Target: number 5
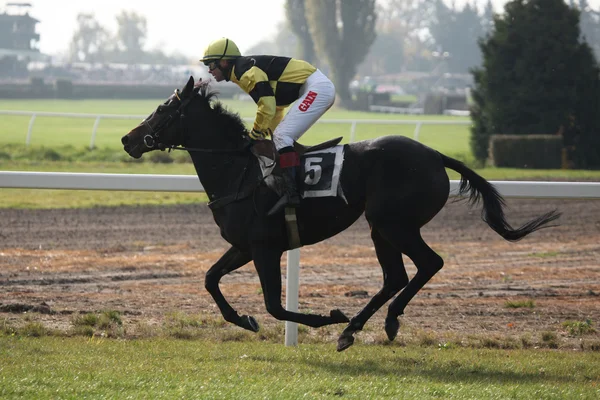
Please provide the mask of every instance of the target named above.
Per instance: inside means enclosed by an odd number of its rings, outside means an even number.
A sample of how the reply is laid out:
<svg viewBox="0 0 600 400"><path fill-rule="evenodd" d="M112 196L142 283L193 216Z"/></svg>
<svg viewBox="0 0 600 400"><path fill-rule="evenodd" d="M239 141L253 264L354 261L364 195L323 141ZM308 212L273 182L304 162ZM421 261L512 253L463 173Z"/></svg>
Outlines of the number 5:
<svg viewBox="0 0 600 400"><path fill-rule="evenodd" d="M306 174L305 179L305 183L308 185L313 185L317 184L320 180L322 175L322 168L320 164L324 159L321 157L305 157L305 170Z"/></svg>

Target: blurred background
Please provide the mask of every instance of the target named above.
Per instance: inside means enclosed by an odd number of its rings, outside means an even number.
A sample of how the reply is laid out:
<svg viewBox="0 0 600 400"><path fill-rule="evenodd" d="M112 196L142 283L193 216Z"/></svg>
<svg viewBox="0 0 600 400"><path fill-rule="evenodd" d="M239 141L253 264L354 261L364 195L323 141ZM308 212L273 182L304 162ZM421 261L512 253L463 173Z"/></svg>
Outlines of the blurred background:
<svg viewBox="0 0 600 400"><path fill-rule="evenodd" d="M26 2L0 2L0 99L143 99L162 98L174 87L181 87L188 77L208 79L207 70L197 61L210 40L225 36L235 40L243 54L272 54L302 58L316 65L334 80L338 95L337 108L362 112L413 115L423 114L467 117L472 120L469 143L474 159L481 163L495 159L490 149L493 136L513 154L523 143L510 144L505 135L552 135L554 139L527 138L534 148L546 146L543 158L559 158L548 165L566 168L600 168L600 90L597 61L600 54L600 0L459 0L357 0L345 2L337 0L230 0L226 7L216 3L175 0L155 4L139 0L122 1L104 0L46 0ZM250 99L232 83L218 83L221 98Z"/></svg>

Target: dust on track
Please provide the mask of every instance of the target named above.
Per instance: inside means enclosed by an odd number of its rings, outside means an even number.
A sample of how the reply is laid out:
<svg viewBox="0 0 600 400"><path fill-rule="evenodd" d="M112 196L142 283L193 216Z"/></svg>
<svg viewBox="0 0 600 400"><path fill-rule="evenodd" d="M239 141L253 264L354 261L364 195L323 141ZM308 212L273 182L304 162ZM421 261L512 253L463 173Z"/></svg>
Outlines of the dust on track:
<svg viewBox="0 0 600 400"><path fill-rule="evenodd" d="M74 314L118 309L128 324L146 321L159 324L171 312L218 316L219 312L204 287L204 274L229 246L222 238L207 205L194 205L35 210L0 209L0 317L10 322L18 321L26 311L52 328L68 329ZM563 213L559 226L539 231L516 243L507 243L481 221L479 208L469 208L464 201L450 202L423 230L423 238L445 259L445 266L407 307L402 323L414 332L420 330L438 335L486 335L536 338L543 332L557 332L562 346L577 348L582 341L599 341L599 333L571 338L561 325L566 320L600 322L600 201L578 200L512 200L508 201L507 219L515 226L533 217L556 208ZM349 229L336 237L301 250L300 310L323 313L338 307L350 316L358 312L369 300L360 294L365 290L370 297L379 290L382 279L366 223L362 217ZM240 313L254 315L263 326L280 323L266 313L257 275L250 264L223 278L221 287L228 300ZM370 331L383 334L384 307L367 323ZM532 300L534 308L506 308L507 301ZM410 277L416 272L412 262L404 258Z"/></svg>

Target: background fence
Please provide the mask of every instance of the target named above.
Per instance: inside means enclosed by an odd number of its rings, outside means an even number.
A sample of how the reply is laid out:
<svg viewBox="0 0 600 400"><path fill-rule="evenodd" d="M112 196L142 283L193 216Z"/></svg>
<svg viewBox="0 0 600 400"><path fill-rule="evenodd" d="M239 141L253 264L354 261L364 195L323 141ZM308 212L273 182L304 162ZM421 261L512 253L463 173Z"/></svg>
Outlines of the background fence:
<svg viewBox="0 0 600 400"><path fill-rule="evenodd" d="M5 188L66 189L93 190L161 191L201 192L203 188L196 176L188 175L153 175L131 174L75 173L40 172L8 171L0 171L0 187ZM600 199L600 182L548 182L526 181L492 181L503 196L521 198L577 198ZM299 268L300 255L299 248L287 252L286 305L286 309L293 311L298 311ZM286 322L285 335L285 345L297 345L297 324L292 322ZM451 195L457 195L459 181L451 180Z"/></svg>

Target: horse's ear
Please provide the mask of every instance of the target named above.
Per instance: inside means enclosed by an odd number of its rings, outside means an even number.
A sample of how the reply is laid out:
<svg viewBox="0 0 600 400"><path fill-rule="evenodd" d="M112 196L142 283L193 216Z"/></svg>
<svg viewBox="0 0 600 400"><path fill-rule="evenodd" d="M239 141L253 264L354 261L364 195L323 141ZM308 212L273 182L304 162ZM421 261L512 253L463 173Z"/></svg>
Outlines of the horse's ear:
<svg viewBox="0 0 600 400"><path fill-rule="evenodd" d="M182 91L182 94L184 97L191 93L194 87L194 79L191 75L187 83Z"/></svg>

